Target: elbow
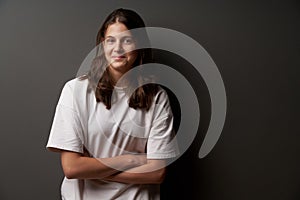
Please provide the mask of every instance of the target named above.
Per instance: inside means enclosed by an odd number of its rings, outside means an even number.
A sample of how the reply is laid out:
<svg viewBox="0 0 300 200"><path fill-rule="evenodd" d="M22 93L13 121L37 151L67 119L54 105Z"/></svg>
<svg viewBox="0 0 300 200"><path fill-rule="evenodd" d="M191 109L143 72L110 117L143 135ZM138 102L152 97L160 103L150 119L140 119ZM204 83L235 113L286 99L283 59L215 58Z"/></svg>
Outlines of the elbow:
<svg viewBox="0 0 300 200"><path fill-rule="evenodd" d="M66 178L70 179L74 179L79 178L80 172L80 163L79 161L80 155L77 154L72 152L69 152L65 151L67 152L62 152L61 157L61 162L63 171Z"/></svg>
<svg viewBox="0 0 300 200"><path fill-rule="evenodd" d="M78 173L76 171L78 170L74 169L74 167L67 167L63 169L65 177L69 179L74 179L78 178Z"/></svg>
<svg viewBox="0 0 300 200"><path fill-rule="evenodd" d="M152 177L155 177L153 181L153 184L160 184L164 181L166 173L166 171L165 168L161 169L157 171L155 176Z"/></svg>
<svg viewBox="0 0 300 200"><path fill-rule="evenodd" d="M69 179L74 179L75 177L75 173L73 173L73 171L69 168L67 169L62 170L64 171L64 173L65 177Z"/></svg>

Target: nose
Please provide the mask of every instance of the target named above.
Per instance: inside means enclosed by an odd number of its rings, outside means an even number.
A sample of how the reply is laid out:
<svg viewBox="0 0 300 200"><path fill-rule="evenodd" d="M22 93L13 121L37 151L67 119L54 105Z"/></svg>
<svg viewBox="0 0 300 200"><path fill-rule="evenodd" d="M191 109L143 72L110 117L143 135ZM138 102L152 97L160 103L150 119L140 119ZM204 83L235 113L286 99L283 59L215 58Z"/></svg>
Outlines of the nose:
<svg viewBox="0 0 300 200"><path fill-rule="evenodd" d="M115 45L114 50L116 53L123 53L124 51L122 44L122 42L121 41L117 41Z"/></svg>

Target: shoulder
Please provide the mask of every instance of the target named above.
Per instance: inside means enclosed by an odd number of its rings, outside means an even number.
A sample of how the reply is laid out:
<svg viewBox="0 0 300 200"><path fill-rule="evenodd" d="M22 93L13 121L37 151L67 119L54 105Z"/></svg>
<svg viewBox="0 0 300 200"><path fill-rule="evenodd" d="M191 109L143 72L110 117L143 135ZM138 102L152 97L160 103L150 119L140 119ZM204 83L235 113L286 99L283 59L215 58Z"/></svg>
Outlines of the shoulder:
<svg viewBox="0 0 300 200"><path fill-rule="evenodd" d="M156 103L164 100L168 100L168 96L167 92L163 87L159 86L158 85L158 90L155 96L155 101Z"/></svg>
<svg viewBox="0 0 300 200"><path fill-rule="evenodd" d="M154 98L153 107L153 112L155 116L154 119L154 121L158 119L164 118L166 117L170 117L173 115L170 103L169 98L167 91L163 87L159 86L158 88L158 92L156 94Z"/></svg>
<svg viewBox="0 0 300 200"><path fill-rule="evenodd" d="M154 98L154 102L155 104L159 104L163 106L163 107L168 106L169 106L169 99L167 91L162 87L160 86L158 86L158 90Z"/></svg>
<svg viewBox="0 0 300 200"><path fill-rule="evenodd" d="M80 79L80 77L75 77L77 78L74 78L65 82L64 88L66 88L70 90L74 90L73 91L77 89L83 89L88 87L88 81L89 83L88 79Z"/></svg>
<svg viewBox="0 0 300 200"><path fill-rule="evenodd" d="M65 83L62 90L62 94L66 93L70 97L76 97L84 95L84 97L87 92L89 83L88 79L80 79L80 77L79 77L66 81Z"/></svg>
<svg viewBox="0 0 300 200"><path fill-rule="evenodd" d="M74 101L79 100L85 96L86 96L87 92L88 84L88 79L86 79L82 80L78 78L74 78L65 82L61 92L60 98L58 103L61 104L66 105L66 104L70 106L73 105Z"/></svg>

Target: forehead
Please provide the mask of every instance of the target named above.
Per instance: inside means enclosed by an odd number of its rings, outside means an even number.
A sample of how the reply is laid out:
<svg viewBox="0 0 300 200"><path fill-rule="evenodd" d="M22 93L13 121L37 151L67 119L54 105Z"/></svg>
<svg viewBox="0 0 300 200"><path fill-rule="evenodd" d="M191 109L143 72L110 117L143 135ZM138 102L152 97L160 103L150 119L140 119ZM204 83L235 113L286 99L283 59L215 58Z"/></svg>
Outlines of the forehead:
<svg viewBox="0 0 300 200"><path fill-rule="evenodd" d="M105 33L105 37L119 37L132 36L131 32L130 32L124 24L118 22L110 25L109 25Z"/></svg>

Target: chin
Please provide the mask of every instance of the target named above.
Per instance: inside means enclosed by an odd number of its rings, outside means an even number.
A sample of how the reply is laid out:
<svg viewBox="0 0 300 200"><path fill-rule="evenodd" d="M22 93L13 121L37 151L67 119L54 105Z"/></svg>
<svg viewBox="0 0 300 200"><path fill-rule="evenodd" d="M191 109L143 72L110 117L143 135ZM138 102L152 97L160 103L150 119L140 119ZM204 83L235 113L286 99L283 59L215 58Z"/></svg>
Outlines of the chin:
<svg viewBox="0 0 300 200"><path fill-rule="evenodd" d="M114 70L124 73L130 69L130 67L128 67L127 63L114 63L109 66Z"/></svg>
<svg viewBox="0 0 300 200"><path fill-rule="evenodd" d="M111 64L111 67L115 69L119 69L126 68L126 65L124 64L119 63L121 64Z"/></svg>

